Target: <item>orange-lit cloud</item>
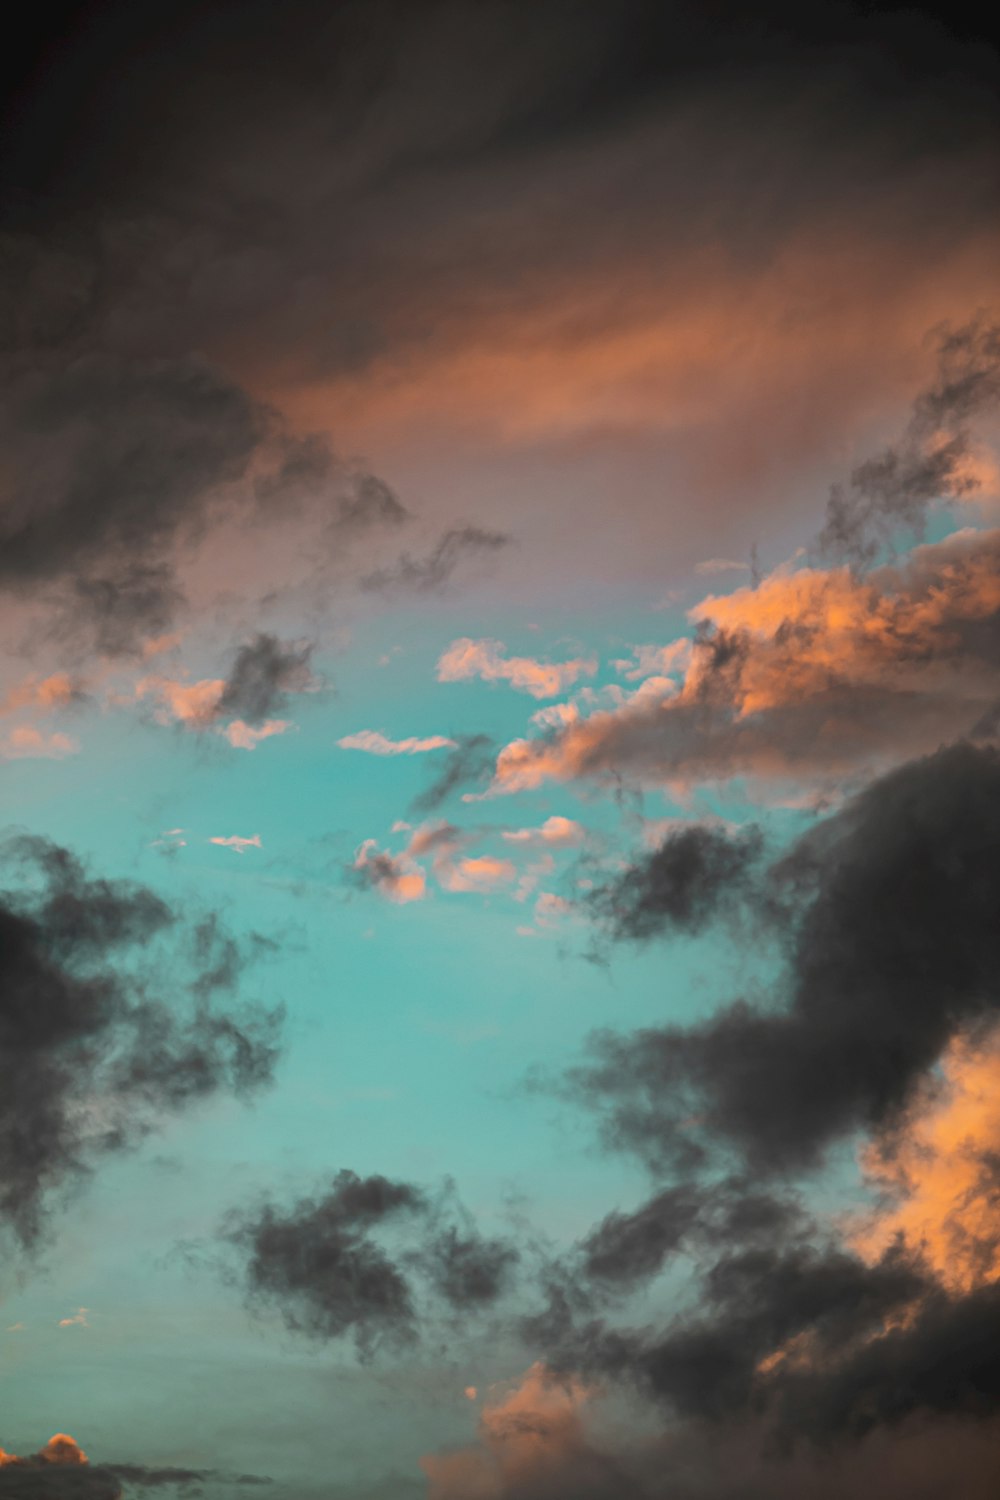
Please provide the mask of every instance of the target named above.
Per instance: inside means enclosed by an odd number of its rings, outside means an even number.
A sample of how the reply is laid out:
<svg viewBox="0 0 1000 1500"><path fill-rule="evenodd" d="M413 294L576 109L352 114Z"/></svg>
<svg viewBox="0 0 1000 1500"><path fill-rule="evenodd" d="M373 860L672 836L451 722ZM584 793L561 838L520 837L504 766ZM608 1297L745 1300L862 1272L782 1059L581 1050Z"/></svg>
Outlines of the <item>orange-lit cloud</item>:
<svg viewBox="0 0 1000 1500"><path fill-rule="evenodd" d="M218 712L218 705L225 687L225 679L202 679L192 683L157 675L142 677L136 684L135 693L138 699L151 698L157 703L156 716L159 722L166 723L176 721L192 728L204 728L215 722Z"/></svg>
<svg viewBox="0 0 1000 1500"><path fill-rule="evenodd" d="M361 874L370 885L389 900L397 904L406 904L424 899L427 893L426 875L421 867L406 854L395 856L378 848L376 839L365 839L356 852L353 868Z"/></svg>
<svg viewBox="0 0 1000 1500"><path fill-rule="evenodd" d="M493 1390L481 1407L477 1443L421 1458L420 1464L429 1482L428 1500L505 1500L506 1496L546 1494L546 1484L559 1484L558 1495L588 1492L600 1466L606 1462L590 1447L582 1414L594 1392L575 1376L559 1376L539 1361L530 1368L519 1383L507 1390ZM580 1490L573 1490L575 1476Z"/></svg>
<svg viewBox="0 0 1000 1500"><path fill-rule="evenodd" d="M504 831L503 838L512 843L531 846L568 847L580 844L586 838L586 832L582 825L572 819L553 814L538 827Z"/></svg>
<svg viewBox="0 0 1000 1500"><path fill-rule="evenodd" d="M862 1154L862 1166L868 1181L883 1194L883 1206L853 1229L852 1244L865 1258L875 1259L898 1237L924 1256L948 1290L964 1292L1000 1276L1000 1030L983 1040L963 1039L952 1043L941 1062L941 1076L928 1085L903 1122L892 1134L869 1145Z"/></svg>
<svg viewBox="0 0 1000 1500"><path fill-rule="evenodd" d="M0 713L7 714L25 707L31 707L46 711L67 705L80 696L81 686L69 673L59 672L42 679L33 676L29 677L10 690L0 707Z"/></svg>
<svg viewBox="0 0 1000 1500"><path fill-rule="evenodd" d="M80 746L77 740L61 732L45 733L30 724L13 727L5 736L0 737L0 760L31 759L35 758L58 759L78 753Z"/></svg>
<svg viewBox="0 0 1000 1500"><path fill-rule="evenodd" d="M745 776L772 783L811 786L929 751L975 726L993 711L997 698L997 645L990 623L1000 608L1000 533L963 530L936 544L919 547L902 563L859 578L846 568L779 570L755 587L704 599L689 612L699 630L679 692L670 680L634 699L570 720L537 738L514 740L498 756L491 794L533 789L548 781L624 773L644 784L683 789L695 782Z"/></svg>
<svg viewBox="0 0 1000 1500"><path fill-rule="evenodd" d="M512 861L487 854L460 858L454 861L439 859L434 863L435 875L444 889L453 892L474 892L486 894L513 882L518 874Z"/></svg>
<svg viewBox="0 0 1000 1500"><path fill-rule="evenodd" d="M86 1454L72 1437L63 1433L55 1433L37 1454L32 1455L31 1459L23 1459L0 1448L0 1466L39 1463L58 1465L83 1465L89 1462Z"/></svg>
<svg viewBox="0 0 1000 1500"><path fill-rule="evenodd" d="M438 681L453 682L478 678L487 682L506 681L517 690L525 692L536 698L554 697L563 692L581 677L594 675L598 667L595 660L578 658L560 663L548 663L525 657L506 657L503 643L493 640L477 640L462 638L453 642L440 658L437 665Z"/></svg>

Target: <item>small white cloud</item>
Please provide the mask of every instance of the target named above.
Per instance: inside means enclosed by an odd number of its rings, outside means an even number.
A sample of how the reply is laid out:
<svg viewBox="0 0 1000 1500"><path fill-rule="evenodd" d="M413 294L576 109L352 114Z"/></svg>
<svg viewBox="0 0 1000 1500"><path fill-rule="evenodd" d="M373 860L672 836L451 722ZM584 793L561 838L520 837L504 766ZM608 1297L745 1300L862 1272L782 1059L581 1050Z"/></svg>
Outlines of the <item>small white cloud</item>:
<svg viewBox="0 0 1000 1500"><path fill-rule="evenodd" d="M212 836L208 841L215 845L229 848L241 855L251 848L262 849L262 843L259 833L251 837L244 837L236 835L228 836Z"/></svg>
<svg viewBox="0 0 1000 1500"><path fill-rule="evenodd" d="M455 748L455 740L439 735L424 737L410 737L395 741L387 737L383 732L375 730L363 730L341 738L337 743L340 748L360 751L380 756L410 755L424 753L445 748Z"/></svg>

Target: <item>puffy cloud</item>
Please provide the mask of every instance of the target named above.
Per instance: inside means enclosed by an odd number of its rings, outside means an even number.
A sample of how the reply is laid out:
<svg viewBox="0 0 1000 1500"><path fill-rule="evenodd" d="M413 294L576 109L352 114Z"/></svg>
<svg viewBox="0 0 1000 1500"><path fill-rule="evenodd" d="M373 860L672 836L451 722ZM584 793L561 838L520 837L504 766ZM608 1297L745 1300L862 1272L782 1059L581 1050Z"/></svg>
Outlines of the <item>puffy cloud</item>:
<svg viewBox="0 0 1000 1500"><path fill-rule="evenodd" d="M0 713L11 713L25 707L32 707L46 711L72 704L83 696L84 689L80 681L67 672L58 672L41 679L36 676L29 676L10 690L0 706Z"/></svg>
<svg viewBox="0 0 1000 1500"><path fill-rule="evenodd" d="M557 1373L538 1361L509 1390L494 1389L481 1408L477 1443L421 1458L421 1465L429 1481L428 1500L567 1500L612 1500L613 1496L638 1494L624 1468L596 1447L585 1425L586 1406L595 1392L576 1375Z"/></svg>
<svg viewBox="0 0 1000 1500"><path fill-rule="evenodd" d="M457 744L455 740L439 735L424 737L410 737L395 741L390 739L381 731L363 730L341 738L337 743L340 748L358 750L381 756L409 755L424 753L440 749L457 749Z"/></svg>
<svg viewBox="0 0 1000 1500"><path fill-rule="evenodd" d="M17 725L0 738L0 759L7 760L44 758L49 759L61 759L79 752L80 746L76 739L58 731L46 733L31 725Z"/></svg>
<svg viewBox="0 0 1000 1500"><path fill-rule="evenodd" d="M394 856L386 851L379 850L375 839L367 839L359 846L351 869L354 880L365 888L373 888L394 903L403 904L424 899L427 893L426 878L423 870L406 854Z"/></svg>
<svg viewBox="0 0 1000 1500"><path fill-rule="evenodd" d="M946 1048L937 1077L926 1079L900 1123L867 1144L861 1157L865 1175L882 1196L878 1210L862 1219L850 1235L852 1243L867 1259L879 1256L899 1238L928 1261L937 1276L953 1293L965 1291L1000 1278L1000 1032L995 1030L982 1037L959 1036Z"/></svg>
<svg viewBox="0 0 1000 1500"><path fill-rule="evenodd" d="M563 692L582 676L592 676L597 670L596 660L579 658L560 663L545 663L526 657L506 657L504 645L500 641L462 638L453 642L440 658L437 665L438 681L454 682L479 678L487 682L506 681L516 690L525 692L536 698L554 697Z"/></svg>

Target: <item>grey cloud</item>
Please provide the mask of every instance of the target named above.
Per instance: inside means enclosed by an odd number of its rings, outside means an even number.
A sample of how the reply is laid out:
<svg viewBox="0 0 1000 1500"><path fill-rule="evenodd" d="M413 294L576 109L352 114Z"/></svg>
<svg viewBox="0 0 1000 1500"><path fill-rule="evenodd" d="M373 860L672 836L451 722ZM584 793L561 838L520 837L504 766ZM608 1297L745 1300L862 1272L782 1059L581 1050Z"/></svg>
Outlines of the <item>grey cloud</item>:
<svg viewBox="0 0 1000 1500"><path fill-rule="evenodd" d="M287 703L289 693L307 691L318 685L310 669L313 642L283 642L272 634L258 633L252 640L240 648L227 678L217 706L218 715L237 717L252 725L258 725L283 710Z"/></svg>
<svg viewBox="0 0 1000 1500"><path fill-rule="evenodd" d="M632 1037L601 1036L594 1041L591 1061L575 1074L575 1090L603 1112L609 1139L654 1160L698 1161L717 1152L744 1159L763 1172L813 1165L832 1141L855 1128L876 1128L890 1122L956 1031L996 1014L992 977L1000 963L1000 939L995 920L1000 878L993 852L1000 837L1000 752L962 743L889 774L818 825L770 873L775 890L793 902L783 952L785 967L776 1001L764 1006L741 1000L696 1026L651 1028Z"/></svg>
<svg viewBox="0 0 1000 1500"><path fill-rule="evenodd" d="M430 551L420 558L404 551L395 564L368 574L362 581L363 587L371 591L408 592L419 594L442 592L451 584L455 575L470 561L483 560L512 544L509 535L471 525L466 525L445 531Z"/></svg>
<svg viewBox="0 0 1000 1500"><path fill-rule="evenodd" d="M901 443L862 463L852 472L848 487L835 486L828 503L826 522L818 540L821 556L847 559L856 564L869 564L898 534L900 526L922 537L928 509L934 502L973 493L978 485L965 468L972 452L973 437L968 423L1000 406L1000 327L983 318L939 337L937 382L915 400L912 418Z"/></svg>
<svg viewBox="0 0 1000 1500"><path fill-rule="evenodd" d="M87 1174L106 1154L132 1146L162 1123L164 1116L225 1090L247 1097L270 1079L277 1055L281 1010L218 1000L236 984L250 955L227 938L216 922L196 933L157 894L136 883L92 877L70 851L40 839L24 837L8 841L2 853L7 881L0 896L0 926L4 931L0 1047L8 1082L0 1108L0 1221L25 1248L37 1245L51 1201Z"/></svg>

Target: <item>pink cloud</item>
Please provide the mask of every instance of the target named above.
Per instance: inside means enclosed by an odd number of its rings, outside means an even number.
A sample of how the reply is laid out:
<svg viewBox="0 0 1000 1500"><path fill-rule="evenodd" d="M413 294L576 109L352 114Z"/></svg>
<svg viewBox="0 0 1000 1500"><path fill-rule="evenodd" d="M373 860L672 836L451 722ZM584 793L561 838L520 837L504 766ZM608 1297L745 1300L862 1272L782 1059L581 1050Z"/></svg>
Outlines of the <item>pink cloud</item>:
<svg viewBox="0 0 1000 1500"><path fill-rule="evenodd" d="M597 661L578 658L561 663L546 663L527 657L504 657L505 647L500 641L462 638L453 642L438 660L438 681L453 682L478 678L488 682L507 681L514 688L537 698L555 697L571 686L582 676L591 676L597 671Z"/></svg>
<svg viewBox="0 0 1000 1500"><path fill-rule="evenodd" d="M45 734L32 725L22 725L11 729L7 735L0 739L0 759L7 760L39 758L60 759L79 752L80 746L77 740L62 733Z"/></svg>
<svg viewBox="0 0 1000 1500"><path fill-rule="evenodd" d="M395 742L380 731L363 730L341 738L337 743L340 748L357 750L380 756L410 755L423 753L445 748L455 748L455 740L439 735L422 738L410 737Z"/></svg>
<svg viewBox="0 0 1000 1500"><path fill-rule="evenodd" d="M260 727L253 727L240 720L235 720L219 731L234 748L252 751L260 741L273 736L283 734L294 727L292 720L266 720Z"/></svg>
<svg viewBox="0 0 1000 1500"><path fill-rule="evenodd" d="M509 842L529 846L570 847L582 843L586 837L586 830L577 821L558 815L548 817L540 827L503 831L503 838Z"/></svg>

